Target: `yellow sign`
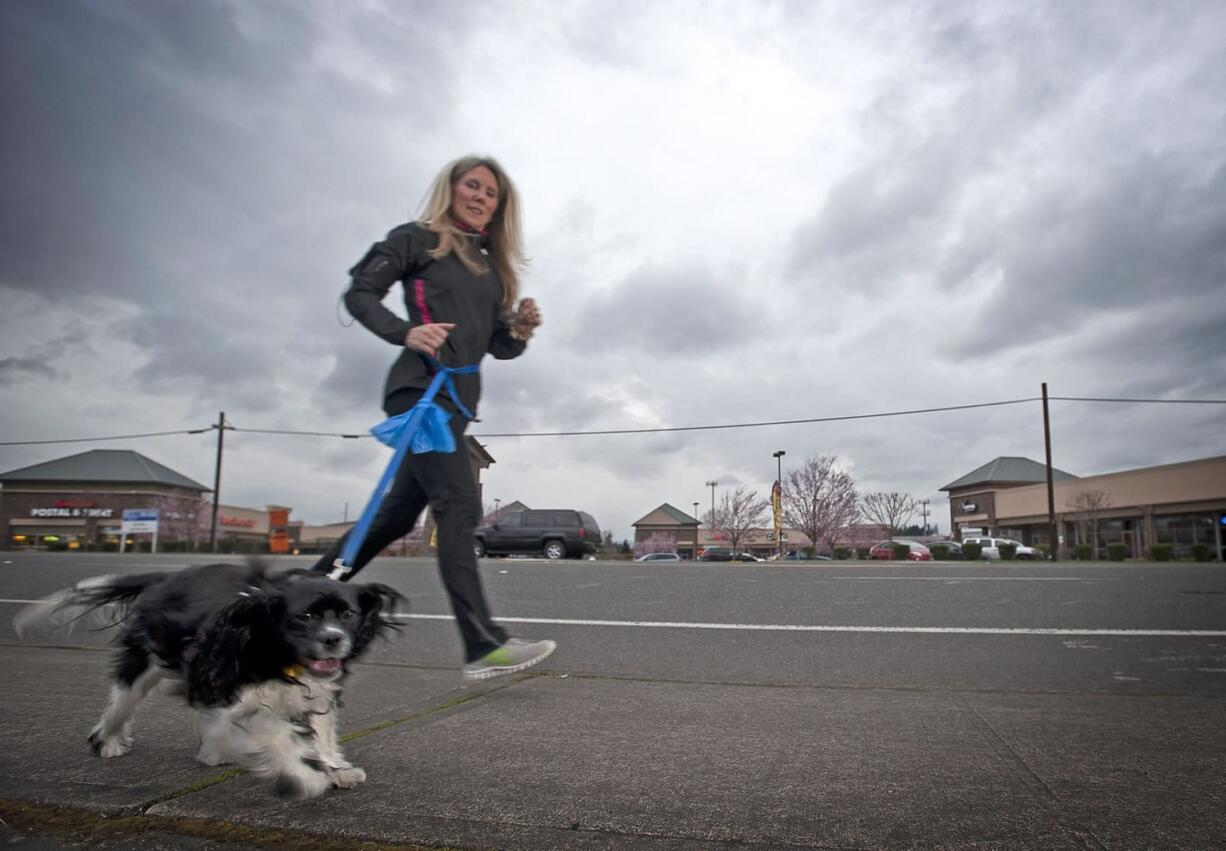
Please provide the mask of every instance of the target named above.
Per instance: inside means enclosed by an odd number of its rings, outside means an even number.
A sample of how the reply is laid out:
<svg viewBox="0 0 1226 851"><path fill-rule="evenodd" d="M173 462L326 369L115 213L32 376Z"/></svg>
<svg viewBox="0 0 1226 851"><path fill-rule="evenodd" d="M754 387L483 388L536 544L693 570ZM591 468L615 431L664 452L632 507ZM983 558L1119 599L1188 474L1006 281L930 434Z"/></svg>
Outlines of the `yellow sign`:
<svg viewBox="0 0 1226 851"><path fill-rule="evenodd" d="M773 513L774 525L776 536L780 535L782 528L781 483L776 481L772 489L771 502Z"/></svg>

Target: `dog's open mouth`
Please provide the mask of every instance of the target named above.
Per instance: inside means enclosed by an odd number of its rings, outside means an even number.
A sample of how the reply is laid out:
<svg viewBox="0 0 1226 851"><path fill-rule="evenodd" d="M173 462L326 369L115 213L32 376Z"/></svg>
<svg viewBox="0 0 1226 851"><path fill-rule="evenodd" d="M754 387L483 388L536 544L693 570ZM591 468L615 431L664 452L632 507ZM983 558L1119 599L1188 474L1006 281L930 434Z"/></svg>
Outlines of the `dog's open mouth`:
<svg viewBox="0 0 1226 851"><path fill-rule="evenodd" d="M310 671L317 674L330 674L337 673L341 668L341 659L334 657L330 658L310 660L307 664Z"/></svg>

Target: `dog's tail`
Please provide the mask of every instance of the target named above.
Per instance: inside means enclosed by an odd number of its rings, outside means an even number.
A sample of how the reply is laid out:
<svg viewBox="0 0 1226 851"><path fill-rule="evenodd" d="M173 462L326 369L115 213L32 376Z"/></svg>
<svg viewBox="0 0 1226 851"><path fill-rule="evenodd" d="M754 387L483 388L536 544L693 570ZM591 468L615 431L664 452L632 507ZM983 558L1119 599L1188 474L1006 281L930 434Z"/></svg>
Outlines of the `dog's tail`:
<svg viewBox="0 0 1226 851"><path fill-rule="evenodd" d="M96 628L105 628L121 622L132 602L149 587L165 578L166 573L147 573L132 575L109 575L87 578L66 589L54 593L21 609L13 618L13 626L18 636L23 638L34 634L69 633L80 622L85 622Z"/></svg>

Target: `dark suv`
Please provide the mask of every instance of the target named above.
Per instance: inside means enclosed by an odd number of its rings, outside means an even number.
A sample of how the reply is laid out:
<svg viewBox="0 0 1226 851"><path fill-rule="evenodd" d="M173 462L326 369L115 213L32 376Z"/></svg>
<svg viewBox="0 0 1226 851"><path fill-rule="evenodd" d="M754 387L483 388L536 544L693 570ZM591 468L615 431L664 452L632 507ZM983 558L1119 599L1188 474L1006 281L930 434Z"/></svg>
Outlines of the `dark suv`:
<svg viewBox="0 0 1226 851"><path fill-rule="evenodd" d="M596 552L600 546L601 532L594 518L589 513L573 510L525 510L500 517L494 524L477 528L475 535L474 549L477 556L523 553L542 553L547 559L579 558L586 554Z"/></svg>

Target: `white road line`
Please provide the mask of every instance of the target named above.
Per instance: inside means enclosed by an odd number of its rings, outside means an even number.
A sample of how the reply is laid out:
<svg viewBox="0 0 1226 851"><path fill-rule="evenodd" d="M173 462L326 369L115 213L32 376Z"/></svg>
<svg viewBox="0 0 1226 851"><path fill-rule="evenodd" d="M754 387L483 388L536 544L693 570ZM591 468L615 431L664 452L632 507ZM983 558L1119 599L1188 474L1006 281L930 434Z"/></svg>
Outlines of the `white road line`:
<svg viewBox="0 0 1226 851"><path fill-rule="evenodd" d="M1113 578L1065 577L1016 577L936 576L911 577L907 576L834 576L829 578L833 579L863 581L954 581L958 582L975 581L1048 581L1087 582L1120 581Z"/></svg>
<svg viewBox="0 0 1226 851"><path fill-rule="evenodd" d="M718 630L801 632L930 634L971 635L1056 635L1146 637L1226 637L1226 630L1100 629L1032 628L867 626L762 624L642 621L516 617L499 617L498 622L562 625ZM394 617L398 620L453 620L453 615L433 614L399 614Z"/></svg>
<svg viewBox="0 0 1226 851"><path fill-rule="evenodd" d="M705 630L802 632L904 634L973 635L1044 635L1154 637L1226 637L1226 630L1103 629L958 627L865 626L827 625L761 624L613 620L518 617L497 617L500 622L556 625L686 629ZM394 620L433 620L452 621L455 617L445 614L396 614ZM28 604L40 601L16 599L0 599L0 604Z"/></svg>

